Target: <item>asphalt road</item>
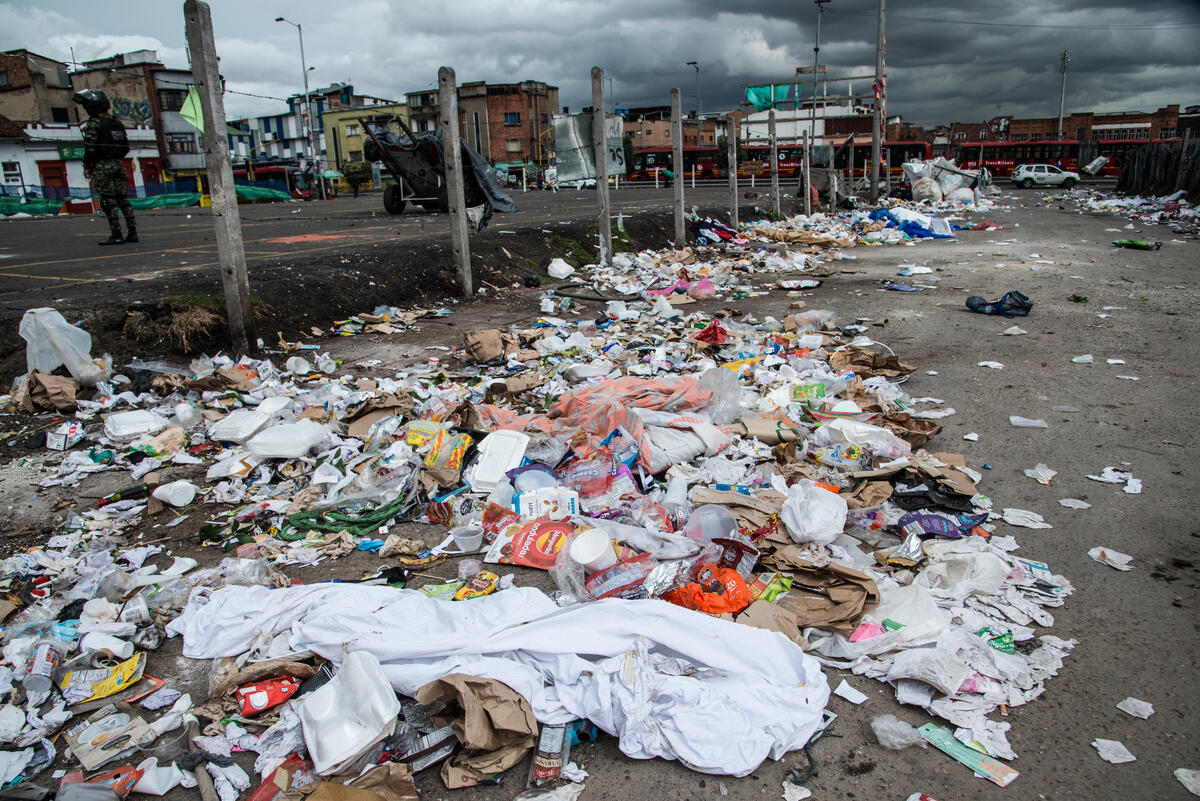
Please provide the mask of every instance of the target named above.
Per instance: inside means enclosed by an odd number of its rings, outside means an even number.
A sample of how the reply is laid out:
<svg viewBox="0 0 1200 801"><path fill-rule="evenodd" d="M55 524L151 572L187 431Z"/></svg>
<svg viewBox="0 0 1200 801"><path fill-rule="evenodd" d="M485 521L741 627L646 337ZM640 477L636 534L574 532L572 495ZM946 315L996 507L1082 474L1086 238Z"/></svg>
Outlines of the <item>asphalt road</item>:
<svg viewBox="0 0 1200 801"><path fill-rule="evenodd" d="M98 284L159 279L180 271L215 270L218 264L214 228L207 208L146 210L136 214L140 243L100 248L97 243L108 236L104 215L0 221L0 305L21 308L52 301L57 305L80 305L102 289ZM357 200L347 195L330 201L296 202L240 206L244 244L252 282L255 265L291 259L305 259L359 247L449 236L448 216L413 208L396 217L383 211L381 193L363 194ZM513 194L520 211L493 217L488 230L535 226L563 220L592 219L596 214L594 191L532 192ZM668 189L638 188L613 192L613 211L631 213L670 206L673 197ZM727 188L703 187L688 191L687 202L712 203L726 199Z"/></svg>

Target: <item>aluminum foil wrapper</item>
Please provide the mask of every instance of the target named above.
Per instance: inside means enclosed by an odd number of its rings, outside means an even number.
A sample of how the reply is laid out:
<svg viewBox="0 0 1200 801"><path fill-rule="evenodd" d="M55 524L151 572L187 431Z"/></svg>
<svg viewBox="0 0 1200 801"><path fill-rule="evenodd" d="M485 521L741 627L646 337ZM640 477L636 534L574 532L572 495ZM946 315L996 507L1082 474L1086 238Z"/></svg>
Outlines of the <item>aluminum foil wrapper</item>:
<svg viewBox="0 0 1200 801"><path fill-rule="evenodd" d="M658 597L691 581L690 571L696 559L684 559L664 562L657 565L648 575L642 585L644 597Z"/></svg>

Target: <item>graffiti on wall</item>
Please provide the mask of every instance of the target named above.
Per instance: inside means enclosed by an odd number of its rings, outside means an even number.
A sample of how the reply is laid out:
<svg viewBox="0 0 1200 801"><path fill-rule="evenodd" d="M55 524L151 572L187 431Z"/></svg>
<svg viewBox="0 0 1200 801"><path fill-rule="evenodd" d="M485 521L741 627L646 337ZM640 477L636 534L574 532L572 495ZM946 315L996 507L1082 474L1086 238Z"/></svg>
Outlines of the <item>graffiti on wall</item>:
<svg viewBox="0 0 1200 801"><path fill-rule="evenodd" d="M152 117L151 107L147 98L136 100L118 97L112 99L112 113L122 120L137 125L146 125L150 124Z"/></svg>

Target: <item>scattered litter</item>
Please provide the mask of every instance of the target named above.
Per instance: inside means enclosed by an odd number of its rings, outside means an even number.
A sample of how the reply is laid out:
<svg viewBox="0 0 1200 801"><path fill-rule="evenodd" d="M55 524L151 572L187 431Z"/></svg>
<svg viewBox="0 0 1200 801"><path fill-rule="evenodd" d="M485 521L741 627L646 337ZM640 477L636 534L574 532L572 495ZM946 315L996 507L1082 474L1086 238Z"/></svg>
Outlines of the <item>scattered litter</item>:
<svg viewBox="0 0 1200 801"><path fill-rule="evenodd" d="M1143 719L1147 719L1154 714L1154 708L1151 703L1139 700L1131 697L1127 697L1116 705L1118 709L1134 717Z"/></svg>
<svg viewBox="0 0 1200 801"><path fill-rule="evenodd" d="M1014 325L1001 332L1001 335L1012 336L1021 335L1025 335L1029 332L1019 327Z"/></svg>
<svg viewBox="0 0 1200 801"><path fill-rule="evenodd" d="M1015 415L1010 415L1009 420L1010 424L1015 427L1030 428L1048 428L1046 421L1039 419L1033 419Z"/></svg>
<svg viewBox="0 0 1200 801"><path fill-rule="evenodd" d="M869 700L869 696L859 691L851 686L843 679L836 689L832 693L854 704L859 705Z"/></svg>
<svg viewBox="0 0 1200 801"><path fill-rule="evenodd" d="M1088 551L1089 557L1096 561L1122 571L1127 571L1132 570L1132 565L1133 557L1115 550L1101 546L1096 546Z"/></svg>
<svg viewBox="0 0 1200 801"><path fill-rule="evenodd" d="M950 732L943 727L932 724L925 724L917 729L924 739L953 758L971 769L978 775L1002 787L1006 787L1019 777L1019 773L1008 765L968 747L953 737Z"/></svg>
<svg viewBox="0 0 1200 801"><path fill-rule="evenodd" d="M1014 508L1004 508L1002 515L1002 519L1010 525L1035 529L1048 529L1053 528L1051 524L1045 522L1041 515L1031 511Z"/></svg>
<svg viewBox="0 0 1200 801"><path fill-rule="evenodd" d="M1103 760L1113 764L1121 764L1136 761L1136 757L1119 741L1097 738L1091 743Z"/></svg>
<svg viewBox="0 0 1200 801"><path fill-rule="evenodd" d="M1122 380L1135 381L1135 382L1140 380L1140 378L1136 376L1126 375L1117 375L1116 378Z"/></svg>
<svg viewBox="0 0 1200 801"><path fill-rule="evenodd" d="M1092 508L1092 504L1082 500L1071 498L1063 498L1058 501L1059 504L1064 507L1079 510L1089 509Z"/></svg>
<svg viewBox="0 0 1200 801"><path fill-rule="evenodd" d="M976 365L981 367L985 367L998 370L1003 369L1004 365L1002 363L994 361L981 361Z"/></svg>
<svg viewBox="0 0 1200 801"><path fill-rule="evenodd" d="M975 442L979 441L979 434L975 432L971 432L962 436L963 440Z"/></svg>
<svg viewBox="0 0 1200 801"><path fill-rule="evenodd" d="M1026 476L1035 480L1040 484L1046 485L1050 484L1051 480L1059 473L1042 463L1038 463L1034 468L1028 468L1023 471Z"/></svg>
<svg viewBox="0 0 1200 801"><path fill-rule="evenodd" d="M1187 791L1193 795L1200 796L1200 770L1180 768L1174 770L1173 775L1177 778Z"/></svg>
<svg viewBox="0 0 1200 801"><path fill-rule="evenodd" d="M1086 355L1077 356L1072 358L1071 361L1076 364L1091 364L1094 362L1094 358L1092 354L1084 354Z"/></svg>
<svg viewBox="0 0 1200 801"><path fill-rule="evenodd" d="M871 722L871 727L880 745L889 750L901 750L916 745L924 746L925 740L914 726L889 714L885 714L874 718Z"/></svg>

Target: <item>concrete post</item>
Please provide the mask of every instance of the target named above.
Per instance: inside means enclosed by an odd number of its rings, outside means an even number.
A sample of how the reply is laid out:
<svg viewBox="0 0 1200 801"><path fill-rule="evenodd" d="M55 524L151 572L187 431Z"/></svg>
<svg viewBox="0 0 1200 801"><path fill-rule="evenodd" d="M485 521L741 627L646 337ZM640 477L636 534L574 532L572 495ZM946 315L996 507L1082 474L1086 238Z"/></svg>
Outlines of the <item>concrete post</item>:
<svg viewBox="0 0 1200 801"><path fill-rule="evenodd" d="M776 132L776 116L775 109L770 109L768 122L769 128L770 158L772 205L773 216L777 219L781 217L781 198L778 155L778 146Z"/></svg>
<svg viewBox="0 0 1200 801"><path fill-rule="evenodd" d="M222 98L223 88L219 72L209 4L200 0L186 0L184 4L186 39L191 58L193 79L204 115L203 147L214 221L221 281L226 301L227 318L233 347L240 354L248 353L255 338L251 303L239 211L226 133L226 119Z"/></svg>
<svg viewBox="0 0 1200 801"><path fill-rule="evenodd" d="M604 74L600 67L593 67L591 71L593 106L593 123L592 127L598 202L600 211L599 218L599 260L602 265L610 265L612 254L611 209L608 181L607 143L605 133L606 110L603 86Z"/></svg>
<svg viewBox="0 0 1200 801"><path fill-rule="evenodd" d="M441 67L438 72L442 142L449 204L451 243L453 256L457 264L463 299L473 298L473 279L469 244L463 172L463 166L459 130L458 102L455 70L449 67Z"/></svg>
<svg viewBox="0 0 1200 801"><path fill-rule="evenodd" d="M673 145L674 199L674 222L676 247L682 247L686 242L686 231L684 217L684 171L682 132L681 96L679 88L672 88L671 93L671 133Z"/></svg>
<svg viewBox="0 0 1200 801"><path fill-rule="evenodd" d="M726 123L727 145L727 161L729 172L730 211L731 227L736 229L739 223L738 210L738 185L737 136L735 122L731 117Z"/></svg>
<svg viewBox="0 0 1200 801"><path fill-rule="evenodd" d="M803 151L804 177L802 190L804 194L804 206L806 215L812 215L811 200L811 191L810 187L811 175L810 171L811 153L809 135L806 130L803 134Z"/></svg>

